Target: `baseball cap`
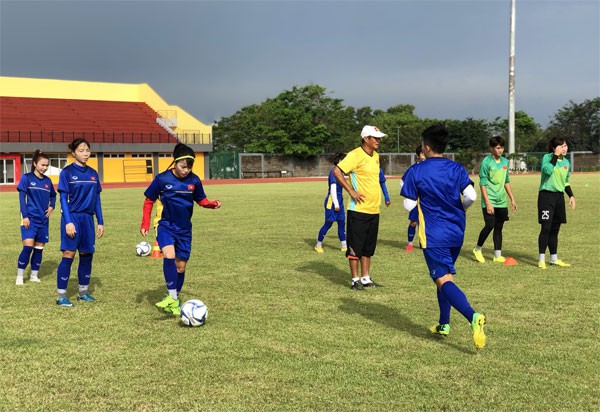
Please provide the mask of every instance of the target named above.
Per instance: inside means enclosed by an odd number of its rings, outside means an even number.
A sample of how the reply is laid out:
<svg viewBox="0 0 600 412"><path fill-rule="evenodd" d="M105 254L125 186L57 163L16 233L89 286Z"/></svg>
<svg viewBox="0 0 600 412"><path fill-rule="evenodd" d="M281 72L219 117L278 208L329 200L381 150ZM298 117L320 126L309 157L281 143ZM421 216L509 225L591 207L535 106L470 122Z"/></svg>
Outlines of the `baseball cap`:
<svg viewBox="0 0 600 412"><path fill-rule="evenodd" d="M380 138L388 136L387 135L379 130L376 126L366 125L365 125L362 130L361 134L361 138L364 138L370 136L377 138Z"/></svg>

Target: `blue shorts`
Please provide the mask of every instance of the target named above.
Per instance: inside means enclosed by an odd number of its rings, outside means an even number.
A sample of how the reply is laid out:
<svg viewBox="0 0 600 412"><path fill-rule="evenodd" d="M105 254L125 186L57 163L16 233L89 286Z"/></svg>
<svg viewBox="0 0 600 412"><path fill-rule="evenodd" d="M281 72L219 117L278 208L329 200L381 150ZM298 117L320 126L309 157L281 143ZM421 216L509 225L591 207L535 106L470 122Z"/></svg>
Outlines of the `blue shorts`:
<svg viewBox="0 0 600 412"><path fill-rule="evenodd" d="M343 208L339 208L341 210L336 212L334 208L329 209L327 207L325 210L325 221L328 222L341 221L345 221L345 212Z"/></svg>
<svg viewBox="0 0 600 412"><path fill-rule="evenodd" d="M434 280L447 274L455 274L456 272L454 265L460 253L461 247L441 247L437 248L426 248L422 250L432 279Z"/></svg>
<svg viewBox="0 0 600 412"><path fill-rule="evenodd" d="M175 257L181 260L188 261L190 256L191 250L192 234L191 230L186 232L175 232L161 224L159 224L157 230L157 241L161 249L166 246L173 245L175 246Z"/></svg>
<svg viewBox="0 0 600 412"><path fill-rule="evenodd" d="M44 222L40 222L39 220L30 218L30 223L29 228L26 229L24 226L21 226L21 230L22 240L30 239L34 239L34 242L41 243L48 243L49 239L49 223L47 220Z"/></svg>
<svg viewBox="0 0 600 412"><path fill-rule="evenodd" d="M71 218L75 226L76 232L74 238L67 236L65 227L66 222L63 214L61 217L61 241L60 250L63 251L67 250L72 251L79 250L79 252L90 253L95 253L95 245L96 233L94 221L94 216L86 213L71 213Z"/></svg>
<svg viewBox="0 0 600 412"><path fill-rule="evenodd" d="M418 207L414 207L409 213L408 219L411 221L418 222L419 219L417 218L419 217L418 212Z"/></svg>

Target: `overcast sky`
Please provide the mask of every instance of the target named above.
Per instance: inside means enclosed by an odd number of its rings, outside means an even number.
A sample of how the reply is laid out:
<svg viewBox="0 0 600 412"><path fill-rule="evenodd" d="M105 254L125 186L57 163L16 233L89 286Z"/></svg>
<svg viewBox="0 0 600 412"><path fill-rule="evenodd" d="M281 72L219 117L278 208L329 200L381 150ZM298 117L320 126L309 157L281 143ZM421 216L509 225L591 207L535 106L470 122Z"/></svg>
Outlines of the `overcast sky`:
<svg viewBox="0 0 600 412"><path fill-rule="evenodd" d="M104 1L0 1L0 74L7 76L129 83L148 83L162 97L209 124L248 105L259 103L297 85L317 84L326 88L330 96L344 100L345 105L385 110L397 104L412 104L420 117L462 119L469 117L493 120L496 116L507 117L510 0L440 1ZM516 27L516 106L545 126L557 110L572 100L576 102L600 96L600 0L517 0Z"/></svg>

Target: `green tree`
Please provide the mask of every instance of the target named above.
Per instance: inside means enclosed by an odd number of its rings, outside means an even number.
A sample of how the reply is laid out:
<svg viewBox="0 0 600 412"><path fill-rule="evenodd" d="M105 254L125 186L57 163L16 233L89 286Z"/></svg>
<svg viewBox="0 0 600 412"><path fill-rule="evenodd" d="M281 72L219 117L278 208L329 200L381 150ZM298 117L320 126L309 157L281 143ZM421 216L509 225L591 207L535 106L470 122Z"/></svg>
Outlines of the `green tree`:
<svg viewBox="0 0 600 412"><path fill-rule="evenodd" d="M570 102L557 111L545 133L546 141L554 137L563 137L568 141L569 149L573 151L592 151L597 154L600 150L600 96L593 99L587 99L580 103Z"/></svg>
<svg viewBox="0 0 600 412"><path fill-rule="evenodd" d="M526 112L520 110L515 112L515 152L519 153L533 151L538 145L540 141L544 139L541 127L535 121L533 117L529 116ZM490 125L493 134L499 134L504 137L508 145L508 119L497 117ZM506 148L508 153L508 146Z"/></svg>

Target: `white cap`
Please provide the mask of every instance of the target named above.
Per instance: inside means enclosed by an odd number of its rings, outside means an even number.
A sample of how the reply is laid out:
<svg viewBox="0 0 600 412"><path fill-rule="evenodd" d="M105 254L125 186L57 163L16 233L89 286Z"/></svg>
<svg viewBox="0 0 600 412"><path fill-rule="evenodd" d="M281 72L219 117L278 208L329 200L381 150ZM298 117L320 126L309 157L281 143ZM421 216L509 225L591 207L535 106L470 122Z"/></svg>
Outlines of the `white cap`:
<svg viewBox="0 0 600 412"><path fill-rule="evenodd" d="M387 137L387 134L384 133L379 130L376 126L366 125L365 125L362 130L361 134L361 138L364 138L370 136L377 138Z"/></svg>

